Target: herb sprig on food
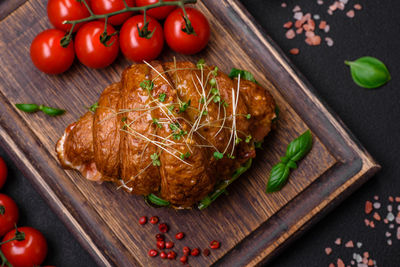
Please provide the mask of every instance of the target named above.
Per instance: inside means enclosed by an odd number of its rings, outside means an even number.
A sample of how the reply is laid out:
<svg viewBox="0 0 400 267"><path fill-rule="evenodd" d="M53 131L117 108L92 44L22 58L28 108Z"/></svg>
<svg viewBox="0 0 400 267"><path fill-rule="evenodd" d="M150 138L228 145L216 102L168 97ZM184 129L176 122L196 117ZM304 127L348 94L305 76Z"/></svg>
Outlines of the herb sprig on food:
<svg viewBox="0 0 400 267"><path fill-rule="evenodd" d="M311 149L312 145L312 135L309 129L307 131L294 140L288 145L285 156L281 158L281 162L275 165L271 170L266 190L267 193L275 192L281 190L286 183L288 179L291 169L296 169L297 167L296 162L304 158Z"/></svg>

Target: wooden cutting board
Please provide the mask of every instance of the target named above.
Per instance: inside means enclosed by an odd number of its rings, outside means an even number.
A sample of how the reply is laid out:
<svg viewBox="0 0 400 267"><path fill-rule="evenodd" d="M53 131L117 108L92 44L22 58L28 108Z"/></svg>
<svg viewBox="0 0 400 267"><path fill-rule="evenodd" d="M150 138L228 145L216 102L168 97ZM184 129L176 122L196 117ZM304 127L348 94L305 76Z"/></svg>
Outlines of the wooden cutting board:
<svg viewBox="0 0 400 267"><path fill-rule="evenodd" d="M209 257L190 257L190 266L252 266L267 262L275 254L375 173L380 168L340 121L316 95L312 87L292 65L281 51L256 23L237 0L204 0L196 6L208 16L212 25L212 37L208 49L195 57L184 57L165 50L163 60L172 60L174 55L179 60L190 60L194 62L201 58L227 72L233 67L245 69L253 73L258 81L273 94L281 110L277 129L267 138L251 169L229 188L229 195L222 197L205 211L192 210L178 211L170 209L157 209L146 206L142 197L132 196L117 190L113 184L98 184L87 181L74 171L65 171L59 167L54 150L55 143L67 125L78 119L97 98L106 85L119 80L122 70L130 64L122 56L111 67L101 70L88 69L76 62L71 70L62 75L54 76L45 75L34 68L29 57L29 46L35 35L50 26L46 16L46 1L29 0L4 18L0 23L0 130L1 144L7 149L21 169L75 236L100 266L133 266L180 265L179 261L167 261L147 256L148 249L155 247L156 227L149 224L141 227L137 222L139 217L156 215L169 224L171 229L168 235L171 239L178 230L187 233L184 240L175 242L178 255L182 255L181 250L184 245L205 248L213 238L222 242L220 250L213 250ZM289 183L279 192L267 195L264 191L271 166L275 164L284 153L287 143L309 128L315 136L312 150L290 177ZM68 110L65 115L55 118L48 117L43 114L24 114L15 109L14 104L21 102L43 103Z"/></svg>

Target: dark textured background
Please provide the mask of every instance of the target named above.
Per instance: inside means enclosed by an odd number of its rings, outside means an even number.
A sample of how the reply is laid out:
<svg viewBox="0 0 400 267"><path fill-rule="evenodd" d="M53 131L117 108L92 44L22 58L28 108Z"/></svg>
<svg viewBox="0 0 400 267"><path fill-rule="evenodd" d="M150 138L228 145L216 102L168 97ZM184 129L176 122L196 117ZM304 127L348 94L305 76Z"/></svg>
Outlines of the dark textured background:
<svg viewBox="0 0 400 267"><path fill-rule="evenodd" d="M347 9L357 2L362 4L363 10L356 13L355 19L346 18L345 12L338 11L331 17L325 12L332 1L325 0L326 4L321 7L316 4L316 0L287 1L288 8L281 8L281 1L251 0L242 0L243 4L285 52L294 47L300 48L301 52L296 56L288 56L313 85L318 93L340 117L360 141L382 166L382 171L287 249L269 265L272 266L326 266L340 257L348 263L353 251L344 248L336 249L330 257L325 255L324 248L328 246L335 248L334 241L338 236L345 239L363 242L363 251L368 250L372 257L377 260L378 266L395 267L400 266L400 241L393 238L393 245L388 247L384 234L387 228L382 223L372 230L364 226L364 203L375 195L379 195L384 200L390 195L400 196L400 176L398 158L400 151L400 84L398 71L400 67L400 2L396 0L377 1L365 0L356 1L350 0ZM96 266L89 256L77 243L24 177L18 171L3 150L0 150L0 156L4 157L10 169L8 181L2 191L15 199L20 209L21 214L20 225L30 225L42 231L48 240L50 249L46 263L61 266ZM292 9L296 4L300 5L303 11L317 13L327 20L331 27L329 34L335 41L334 47L328 47L324 44L318 47L309 47L304 42L304 37L298 37L293 40L286 40L282 24L292 18ZM375 56L385 62L392 74L392 81L381 89L368 90L357 87L352 81L348 69L342 62L347 59L352 60L365 55Z"/></svg>

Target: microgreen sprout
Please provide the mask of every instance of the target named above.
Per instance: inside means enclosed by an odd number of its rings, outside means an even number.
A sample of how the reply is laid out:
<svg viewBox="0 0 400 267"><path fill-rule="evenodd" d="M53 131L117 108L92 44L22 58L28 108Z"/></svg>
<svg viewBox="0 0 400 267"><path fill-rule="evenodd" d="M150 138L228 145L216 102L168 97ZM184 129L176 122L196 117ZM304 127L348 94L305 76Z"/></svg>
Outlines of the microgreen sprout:
<svg viewBox="0 0 400 267"><path fill-rule="evenodd" d="M161 93L159 96L159 100L160 102L164 102L166 97L166 94L165 93Z"/></svg>
<svg viewBox="0 0 400 267"><path fill-rule="evenodd" d="M150 156L150 157L152 161L153 166L161 166L161 163L159 159L159 155L156 153L155 153Z"/></svg>

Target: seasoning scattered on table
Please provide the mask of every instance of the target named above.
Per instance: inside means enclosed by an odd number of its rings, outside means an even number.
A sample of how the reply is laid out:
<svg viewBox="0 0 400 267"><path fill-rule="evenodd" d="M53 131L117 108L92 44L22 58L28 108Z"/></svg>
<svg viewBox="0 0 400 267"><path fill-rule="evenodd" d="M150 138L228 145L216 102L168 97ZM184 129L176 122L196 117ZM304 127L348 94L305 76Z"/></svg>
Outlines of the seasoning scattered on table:
<svg viewBox="0 0 400 267"><path fill-rule="evenodd" d="M344 12L348 18L354 18L357 12L363 9L362 5L358 3L351 5L349 0L330 1L318 0L315 3L320 6L327 5L327 14L313 14L310 12L305 13L298 4L292 8L293 18L283 24L283 28L286 29L285 35L287 39L293 40L297 36L302 36L304 33L304 42L310 46L319 46L324 41L328 47L332 47L334 44L333 38L327 35L330 31L330 24L328 24L329 17L336 14L340 11ZM289 50L289 54L296 55L300 53L299 48L293 48ZM283 8L287 8L290 6L286 3L282 1L281 6ZM322 17L327 17L327 19L322 19Z"/></svg>

